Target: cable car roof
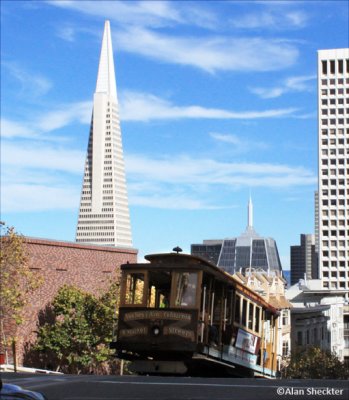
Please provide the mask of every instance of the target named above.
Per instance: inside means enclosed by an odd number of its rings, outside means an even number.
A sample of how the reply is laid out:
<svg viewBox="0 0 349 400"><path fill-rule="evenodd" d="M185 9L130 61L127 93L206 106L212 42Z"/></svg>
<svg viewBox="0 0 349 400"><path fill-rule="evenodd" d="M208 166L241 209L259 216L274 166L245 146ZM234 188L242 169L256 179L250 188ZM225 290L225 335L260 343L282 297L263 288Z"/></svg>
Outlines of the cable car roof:
<svg viewBox="0 0 349 400"><path fill-rule="evenodd" d="M203 270L204 271L215 276L215 278L221 281L229 281L238 291L266 308L274 314L279 314L278 310L270 304L262 297L254 291L245 285L239 282L238 280L228 273L214 264L201 257L188 254L168 253L160 253L156 254L145 255L145 259L151 263L145 263L123 264L121 267L122 270L143 269L155 269L162 267L173 269Z"/></svg>

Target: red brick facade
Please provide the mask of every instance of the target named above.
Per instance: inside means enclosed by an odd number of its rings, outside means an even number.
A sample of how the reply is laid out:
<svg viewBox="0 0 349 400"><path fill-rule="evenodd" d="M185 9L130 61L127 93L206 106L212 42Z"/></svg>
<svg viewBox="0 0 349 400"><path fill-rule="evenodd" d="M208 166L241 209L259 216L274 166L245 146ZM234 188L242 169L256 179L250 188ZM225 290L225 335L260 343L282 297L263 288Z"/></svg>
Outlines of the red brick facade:
<svg viewBox="0 0 349 400"><path fill-rule="evenodd" d="M38 315L55 296L60 287L66 284L75 286L94 294L99 293L106 288L111 278L117 276L121 264L128 262L132 263L137 262L137 250L131 249L78 244L71 242L54 241L43 239L37 239L26 237L25 243L30 261L30 269L43 278L43 284L34 293L31 300L24 310L25 322L17 330L16 335L18 339L17 350L19 364L22 363L25 342L34 341L37 327Z"/></svg>

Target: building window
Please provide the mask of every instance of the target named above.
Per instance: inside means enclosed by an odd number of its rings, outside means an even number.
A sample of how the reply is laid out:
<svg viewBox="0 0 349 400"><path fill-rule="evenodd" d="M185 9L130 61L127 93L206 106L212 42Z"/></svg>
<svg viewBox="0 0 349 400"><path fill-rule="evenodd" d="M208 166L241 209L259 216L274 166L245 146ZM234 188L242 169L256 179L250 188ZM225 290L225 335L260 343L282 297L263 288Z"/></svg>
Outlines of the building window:
<svg viewBox="0 0 349 400"><path fill-rule="evenodd" d="M327 75L327 60L323 60L322 63L322 74Z"/></svg>
<svg viewBox="0 0 349 400"><path fill-rule="evenodd" d="M298 331L297 334L297 343L299 346L303 345L303 336L302 331Z"/></svg>
<svg viewBox="0 0 349 400"><path fill-rule="evenodd" d="M289 354L289 345L288 341L283 341L282 350L282 355L283 357L287 357Z"/></svg>
<svg viewBox="0 0 349 400"><path fill-rule="evenodd" d="M316 328L313 329L313 334L314 344L317 344L319 340L318 337L318 329Z"/></svg>
<svg viewBox="0 0 349 400"><path fill-rule="evenodd" d="M335 74L335 60L330 60L330 72L331 74Z"/></svg>

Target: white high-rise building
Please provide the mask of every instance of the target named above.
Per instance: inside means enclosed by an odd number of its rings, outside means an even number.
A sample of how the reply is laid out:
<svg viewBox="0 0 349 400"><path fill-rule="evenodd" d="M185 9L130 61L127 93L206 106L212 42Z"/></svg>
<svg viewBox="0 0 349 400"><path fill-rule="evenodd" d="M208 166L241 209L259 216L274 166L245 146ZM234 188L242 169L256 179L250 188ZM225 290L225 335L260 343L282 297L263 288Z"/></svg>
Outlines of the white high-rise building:
<svg viewBox="0 0 349 400"><path fill-rule="evenodd" d="M92 115L80 204L76 236L76 242L113 246L121 246L132 247L132 241L130 221L121 136L118 104L110 27L109 20L105 24L97 79L96 90L94 94Z"/></svg>
<svg viewBox="0 0 349 400"><path fill-rule="evenodd" d="M334 49L318 51L318 118L319 183L318 202L319 222L318 226L319 234L319 273L323 289L349 291L349 49Z"/></svg>

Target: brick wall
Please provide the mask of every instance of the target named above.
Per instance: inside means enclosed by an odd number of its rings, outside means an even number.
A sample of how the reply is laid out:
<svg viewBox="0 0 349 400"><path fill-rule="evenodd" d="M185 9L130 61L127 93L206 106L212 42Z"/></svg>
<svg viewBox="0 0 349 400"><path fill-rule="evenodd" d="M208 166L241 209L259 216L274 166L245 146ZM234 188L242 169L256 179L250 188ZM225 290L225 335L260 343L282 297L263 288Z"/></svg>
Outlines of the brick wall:
<svg viewBox="0 0 349 400"><path fill-rule="evenodd" d="M60 287L66 284L73 285L96 295L107 288L110 278L118 276L121 264L128 262L132 263L137 262L137 250L133 249L119 248L78 244L71 242L54 241L43 239L37 239L26 237L25 243L30 261L31 270L43 278L43 284L33 294L28 304L24 309L25 321L17 330L16 335L18 339L17 347L18 361L22 365L23 354L25 343L34 342L39 313L46 307L55 296ZM10 362L13 355L10 353Z"/></svg>

